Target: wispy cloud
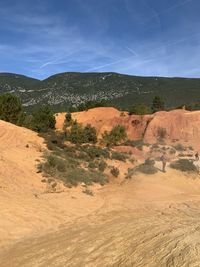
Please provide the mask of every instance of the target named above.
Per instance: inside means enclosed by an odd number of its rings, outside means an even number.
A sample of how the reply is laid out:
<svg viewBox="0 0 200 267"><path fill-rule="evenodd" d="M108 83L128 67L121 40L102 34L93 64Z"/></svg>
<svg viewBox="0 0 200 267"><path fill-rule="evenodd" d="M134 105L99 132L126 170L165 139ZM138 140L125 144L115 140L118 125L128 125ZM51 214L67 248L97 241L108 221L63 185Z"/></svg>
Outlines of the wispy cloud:
<svg viewBox="0 0 200 267"><path fill-rule="evenodd" d="M184 1L174 0L174 4L165 9L163 4L160 9L152 4L158 1L152 0L149 6L150 1L124 0L127 6L120 4L124 1L105 0L97 5L91 4L92 1L85 0L84 4L81 0L71 1L60 1L63 3L79 3L79 5L73 6L62 13L62 10L48 12L49 3L55 2L53 0L43 2L43 6L36 11L33 3L29 9L22 5L2 6L0 10L0 33L2 37L0 43L1 69L8 71L19 72L37 77L42 78L57 72L70 71L113 71L141 75L178 75L189 73L188 68L194 70L196 75L198 67L197 63L200 59L200 55L198 51L199 45L199 36L198 29L200 26L198 19L193 24L193 17L189 14L181 13L177 25L174 21L173 27L170 26L170 11L183 8L188 4L188 7L194 5L193 10L197 10L194 4L195 2L197 6L197 0L188 0ZM119 18L119 24L116 18L119 11L122 11L123 16ZM74 12L75 20L70 14L70 12ZM193 51L197 52L191 61ZM183 64L184 61L189 62L189 66ZM163 16L169 20L163 21ZM193 29L191 32L189 26ZM176 21L175 17L172 18Z"/></svg>

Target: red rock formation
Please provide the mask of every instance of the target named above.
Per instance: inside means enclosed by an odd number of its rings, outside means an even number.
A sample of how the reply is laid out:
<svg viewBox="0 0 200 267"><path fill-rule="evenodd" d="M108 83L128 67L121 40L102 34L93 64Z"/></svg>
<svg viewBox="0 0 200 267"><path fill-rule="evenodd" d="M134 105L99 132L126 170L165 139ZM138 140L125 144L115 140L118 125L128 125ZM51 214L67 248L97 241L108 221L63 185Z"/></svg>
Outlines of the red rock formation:
<svg viewBox="0 0 200 267"><path fill-rule="evenodd" d="M127 130L128 138L132 140L141 139L148 143L156 143L159 137L159 133L160 129L165 129L162 131L166 131L165 140L166 144L167 143L177 142L184 143L189 146L191 145L197 148L200 148L200 111L194 111L192 112L181 109L167 112L163 111L150 115L130 115L126 112L121 112L114 108L105 107L103 108L96 108L81 112L74 113L72 114L73 118L84 125L89 124L93 125L97 129L98 137L100 137L105 130L109 131L115 126L119 124L124 126ZM59 113L56 117L57 122L56 127L61 130L64 121L65 113Z"/></svg>

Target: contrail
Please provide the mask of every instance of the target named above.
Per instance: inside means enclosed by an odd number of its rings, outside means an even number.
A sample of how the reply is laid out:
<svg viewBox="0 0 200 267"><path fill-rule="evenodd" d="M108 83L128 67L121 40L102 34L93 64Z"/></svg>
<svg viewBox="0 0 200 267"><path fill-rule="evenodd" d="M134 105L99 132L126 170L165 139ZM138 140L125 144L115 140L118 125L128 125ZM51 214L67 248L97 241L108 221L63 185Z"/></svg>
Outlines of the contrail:
<svg viewBox="0 0 200 267"><path fill-rule="evenodd" d="M174 5L170 7L164 11L162 12L167 12L173 9L175 9L179 7L183 6L190 2L195 1L193 0L186 0L181 3Z"/></svg>
<svg viewBox="0 0 200 267"><path fill-rule="evenodd" d="M138 56L138 54L132 49L127 46L125 48L131 52L134 56Z"/></svg>
<svg viewBox="0 0 200 267"><path fill-rule="evenodd" d="M64 60L65 59L65 60L72 55L73 55L79 52L85 48L86 47L82 47L82 48L77 49L73 51L67 55L63 57L60 57L51 61L49 61L43 64L38 68L41 69L47 67L45 66L56 64L60 64L60 60ZM63 62L64 63L66 61L63 61Z"/></svg>
<svg viewBox="0 0 200 267"><path fill-rule="evenodd" d="M185 5L190 2L195 1L193 0L186 0L178 4L173 5L170 7L160 12L155 12L157 13L151 16L152 17L146 18L148 19L144 21L146 22L154 18L159 17L159 16L172 10L180 7Z"/></svg>
<svg viewBox="0 0 200 267"><path fill-rule="evenodd" d="M118 60L107 64L103 65L93 68L87 70L87 71L91 71L101 69L108 66L115 65L119 63L123 62L135 57L135 55L132 56L128 57L127 57L123 59Z"/></svg>
<svg viewBox="0 0 200 267"><path fill-rule="evenodd" d="M166 45L160 46L156 48L151 50L149 53L151 54L152 53L157 52L162 49L168 47L181 43L194 38L198 36L200 36L200 33L196 34L189 36L185 38L180 39L176 41L167 43ZM124 62L128 60L136 57L135 53L133 53L133 55L129 57L124 58L116 61L114 61L110 63L93 68L92 68L86 71L93 71L104 68L105 67L118 64L119 63ZM148 56L142 59L144 60L142 61L146 60L144 61L154 60L153 55L152 56Z"/></svg>

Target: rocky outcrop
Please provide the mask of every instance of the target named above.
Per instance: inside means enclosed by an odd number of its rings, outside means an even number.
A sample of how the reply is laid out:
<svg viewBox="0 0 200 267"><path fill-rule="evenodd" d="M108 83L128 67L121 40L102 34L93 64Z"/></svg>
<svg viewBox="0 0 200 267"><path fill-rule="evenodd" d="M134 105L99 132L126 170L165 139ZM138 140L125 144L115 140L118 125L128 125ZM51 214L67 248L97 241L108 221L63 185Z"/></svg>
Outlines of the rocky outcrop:
<svg viewBox="0 0 200 267"><path fill-rule="evenodd" d="M159 139L163 139L167 143L172 143L177 142L184 143L189 146L191 145L197 148L200 148L200 111L195 111L191 112L183 109L175 110L167 112L164 111L149 115L130 115L126 112L121 112L114 108L96 108L81 112L73 113L73 118L84 125L89 124L93 125L97 130L99 138L105 130L109 131L115 126L119 124L125 126L129 139L133 140L142 139L148 143L156 143ZM57 114L57 129L62 129L63 121L64 123L65 113Z"/></svg>

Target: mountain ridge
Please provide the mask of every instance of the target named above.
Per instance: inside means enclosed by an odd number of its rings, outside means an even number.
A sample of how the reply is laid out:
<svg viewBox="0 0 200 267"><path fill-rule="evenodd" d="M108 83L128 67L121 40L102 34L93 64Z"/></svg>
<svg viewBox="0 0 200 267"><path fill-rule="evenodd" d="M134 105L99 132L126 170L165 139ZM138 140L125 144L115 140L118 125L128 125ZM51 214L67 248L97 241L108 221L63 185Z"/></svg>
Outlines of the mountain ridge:
<svg viewBox="0 0 200 267"><path fill-rule="evenodd" d="M159 95L164 98L167 107L169 108L184 104L191 103L200 100L200 78L175 77L141 76L136 76L111 72L65 72L52 75L43 80L39 80L24 75L4 72L0 74L0 93L10 92L15 94L20 97L24 106L27 110L32 109L42 104L48 104L52 106L56 112L66 110L71 106L75 107L89 100L93 100L98 101L103 99L109 102L109 104L121 109L127 109L136 104L142 103L148 105L150 105L154 96Z"/></svg>

